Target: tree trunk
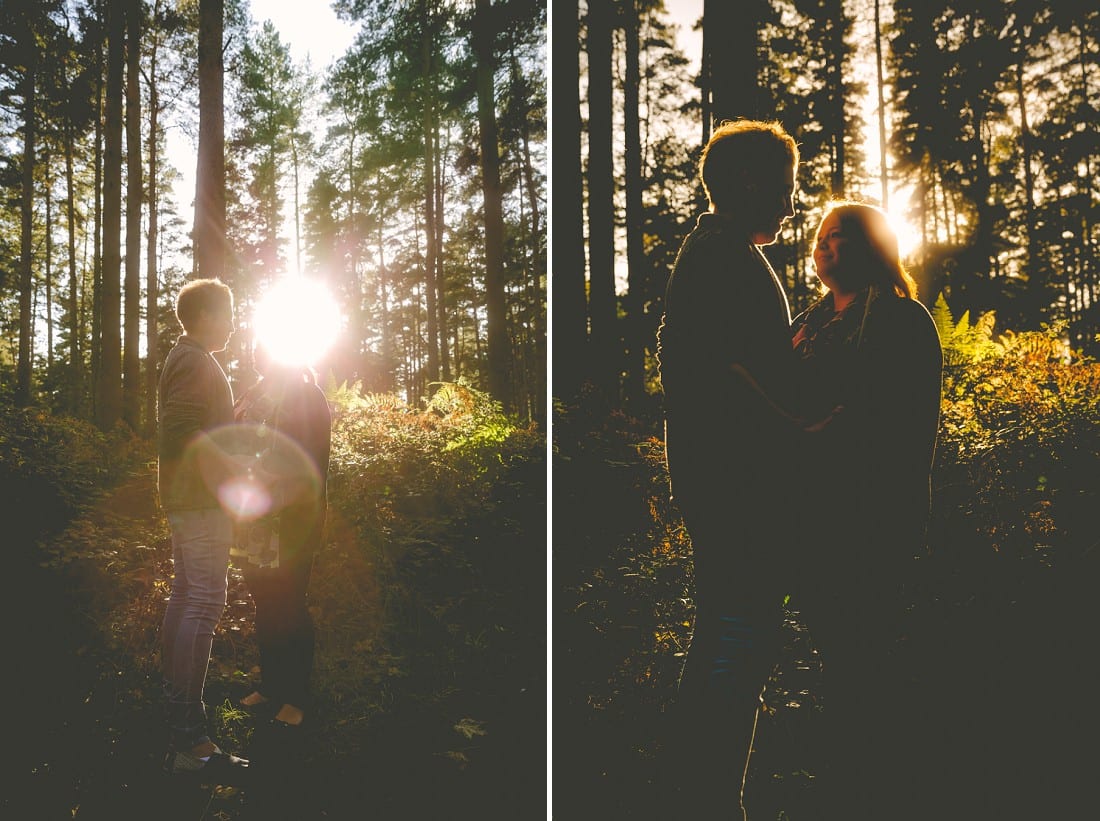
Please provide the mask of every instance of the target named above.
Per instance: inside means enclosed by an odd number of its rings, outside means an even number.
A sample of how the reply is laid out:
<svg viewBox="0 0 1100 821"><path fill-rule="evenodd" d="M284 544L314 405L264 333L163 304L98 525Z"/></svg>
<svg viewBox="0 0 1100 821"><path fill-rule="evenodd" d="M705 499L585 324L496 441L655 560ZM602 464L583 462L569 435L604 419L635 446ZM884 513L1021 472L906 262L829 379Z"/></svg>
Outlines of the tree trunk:
<svg viewBox="0 0 1100 821"><path fill-rule="evenodd" d="M596 386L613 406L618 404L618 375L620 364L614 269L614 171L612 129L612 0L591 0L588 13L589 99L588 212L589 218L589 287L592 359Z"/></svg>
<svg viewBox="0 0 1100 821"><path fill-rule="evenodd" d="M44 157L45 172L44 189L45 223L46 228L44 238L45 251L43 268L45 291L45 319L47 343L46 348L46 354L47 372L52 372L54 360L53 305L53 272L52 268L53 254L52 229L53 220L52 209L52 195L51 154L47 151Z"/></svg>
<svg viewBox="0 0 1100 821"><path fill-rule="evenodd" d="M194 275L199 278L224 276L226 254L225 239L225 179L223 95L224 71L222 52L224 0L200 0L200 27L198 49L199 73L199 135L193 239L194 253Z"/></svg>
<svg viewBox="0 0 1100 821"><path fill-rule="evenodd" d="M117 3L107 3L108 46L105 130L103 244L101 365L98 382L97 421L102 430L110 430L122 416L121 358L121 215L122 131L123 67L124 9Z"/></svg>
<svg viewBox="0 0 1100 821"><path fill-rule="evenodd" d="M423 190L425 213L425 253L424 264L428 343L427 370L427 381L434 382L439 380L439 342L436 301L436 255L435 170L433 133L436 127L434 89L432 42L429 11L424 0L419 1L421 32L421 74L424 90L422 121L423 154Z"/></svg>
<svg viewBox="0 0 1100 821"><path fill-rule="evenodd" d="M763 0L735 3L728 0L704 0L704 62L709 71L702 79L704 100L709 94L709 111L711 122L716 123L741 117L760 118L772 115L765 108L759 87L760 65L758 35L761 22Z"/></svg>
<svg viewBox="0 0 1100 821"><path fill-rule="evenodd" d="M543 309L545 288L545 261L544 248L540 231L541 218L530 147L531 143L529 118L525 116L522 120L520 154L518 160L520 164L524 190L530 210L528 282L528 292L532 318L531 322L534 348L534 357L537 364L534 369L534 395L531 403L533 419L544 425L546 418L546 371L540 364L547 362L545 313ZM511 70L514 85L520 86L521 78L518 62L512 54Z"/></svg>
<svg viewBox="0 0 1100 821"><path fill-rule="evenodd" d="M644 271L645 259L643 244L642 164L639 107L640 73L639 11L636 0L624 0L625 77L624 82L624 154L626 246L628 270L628 292L625 299L626 329L626 381L623 393L628 400L641 400L644 395L645 350L647 345L643 312L643 293L646 279Z"/></svg>
<svg viewBox="0 0 1100 821"><path fill-rule="evenodd" d="M159 339L158 314L159 286L157 272L158 255L157 250L159 223L158 181L159 99L157 88L157 49L155 46L150 57L149 85L148 188L148 222L146 270L146 328L147 350L144 375L145 393L144 429L147 435L154 435L156 427L156 395L159 373Z"/></svg>
<svg viewBox="0 0 1100 821"><path fill-rule="evenodd" d="M99 418L99 398L102 362L103 260L102 256L103 216L103 156L104 142L103 125L104 103L103 96L104 88L102 42L96 45L96 98L94 167L94 215L93 270L90 343L92 412L94 418ZM102 4L97 3L96 13L101 30L104 22Z"/></svg>
<svg viewBox="0 0 1100 821"><path fill-rule="evenodd" d="M67 299L69 342L66 409L75 414L78 410L82 394L83 370L81 359L81 332L79 320L77 263L76 256L76 229L74 175L74 138L72 121L67 116L65 130L67 248L69 271L69 286Z"/></svg>
<svg viewBox="0 0 1100 821"><path fill-rule="evenodd" d="M874 0L874 29L876 64L876 87L877 95L880 173L881 195L881 207L885 210L889 209L887 149L885 106L884 77L882 50L882 32L880 16L880 0Z"/></svg>
<svg viewBox="0 0 1100 821"><path fill-rule="evenodd" d="M434 235L436 267L437 304L440 347L440 359L441 377L443 381L452 381L451 369L447 301L446 297L447 289L444 260L443 245L445 230L445 179L444 168L445 153L441 144L439 123L437 117L433 135L435 146L434 150L435 172L435 198L436 230Z"/></svg>
<svg viewBox="0 0 1100 821"><path fill-rule="evenodd" d="M551 46L555 70L562 82L555 82L551 103L554 128L551 133L554 194L554 228L552 241L553 339L553 371L551 377L553 396L568 401L577 395L585 377L587 325L586 309L583 210L583 177L581 163L582 127L579 82L571 79L575 72L579 77L580 48L579 4L574 0L555 0Z"/></svg>
<svg viewBox="0 0 1100 821"><path fill-rule="evenodd" d="M1027 309L1031 311L1045 311L1048 302L1042 298L1043 286L1043 268L1039 245L1035 240L1036 231L1034 178L1031 160L1032 141L1029 124L1026 98L1023 79L1026 55L1028 51L1027 44L1023 44L1018 50L1016 64L1014 68L1015 80L1015 87L1020 114L1020 126L1019 135L1024 186L1024 226L1027 253L1025 267L1028 289L1032 295Z"/></svg>
<svg viewBox="0 0 1100 821"><path fill-rule="evenodd" d="M512 410L509 375L509 359L503 259L503 240L504 232L494 88L494 24L489 0L477 0L477 18L474 25L474 48L477 59L477 90L483 199L484 199L489 391L508 411Z"/></svg>
<svg viewBox="0 0 1100 821"><path fill-rule="evenodd" d="M126 110L125 114L127 178L126 211L126 251L124 297L123 386L123 418L133 432L140 429L141 400L140 347L140 279L141 205L143 197L139 76L140 68L141 19L142 7L141 0L126 0L126 58Z"/></svg>
<svg viewBox="0 0 1100 821"><path fill-rule="evenodd" d="M826 84L828 105L830 110L826 130L831 131L832 165L830 181L831 194L834 198L846 195L846 150L845 138L846 126L844 77L843 8L840 0L832 0L825 4L827 52Z"/></svg>
<svg viewBox="0 0 1100 821"><path fill-rule="evenodd" d="M37 124L35 116L37 53L37 45L34 41L33 28L28 27L28 62L23 80L23 124L24 128L21 206L21 226L19 280L19 337L15 402L19 407L30 405L31 394L33 338L32 309L33 267L33 195Z"/></svg>

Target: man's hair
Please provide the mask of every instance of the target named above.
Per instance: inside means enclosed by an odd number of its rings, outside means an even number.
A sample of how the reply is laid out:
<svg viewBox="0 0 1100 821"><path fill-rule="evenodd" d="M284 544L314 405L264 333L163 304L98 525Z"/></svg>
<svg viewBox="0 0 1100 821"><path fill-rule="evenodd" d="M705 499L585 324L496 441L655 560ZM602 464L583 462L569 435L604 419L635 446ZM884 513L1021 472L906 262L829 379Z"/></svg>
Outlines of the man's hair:
<svg viewBox="0 0 1100 821"><path fill-rule="evenodd" d="M699 175L711 206L717 210L729 210L737 200L745 194L748 181L760 179L762 175L778 174L791 165L797 167L800 152L794 139L779 122L739 119L725 122L715 129L703 150L699 165Z"/></svg>
<svg viewBox="0 0 1100 821"><path fill-rule="evenodd" d="M180 290L177 296L175 312L178 319L185 331L193 327L202 311L214 312L227 306L232 307L232 292L228 285L216 278L190 280Z"/></svg>

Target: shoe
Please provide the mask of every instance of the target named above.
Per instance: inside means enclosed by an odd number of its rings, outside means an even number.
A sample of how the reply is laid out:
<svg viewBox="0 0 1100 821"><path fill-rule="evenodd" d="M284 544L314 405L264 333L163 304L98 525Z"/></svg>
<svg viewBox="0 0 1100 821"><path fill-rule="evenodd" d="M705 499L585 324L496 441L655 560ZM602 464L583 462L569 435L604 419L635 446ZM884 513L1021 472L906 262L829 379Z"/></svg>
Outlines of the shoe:
<svg viewBox="0 0 1100 821"><path fill-rule="evenodd" d="M214 751L205 761L188 751L170 751L166 757L164 769L170 775L194 779L201 783L231 786L243 786L250 775L250 760L226 753L216 747Z"/></svg>
<svg viewBox="0 0 1100 821"><path fill-rule="evenodd" d="M265 699L253 704L245 704L243 700L237 699L236 706L240 709L256 717L266 719L272 717L278 709L278 705L270 699Z"/></svg>

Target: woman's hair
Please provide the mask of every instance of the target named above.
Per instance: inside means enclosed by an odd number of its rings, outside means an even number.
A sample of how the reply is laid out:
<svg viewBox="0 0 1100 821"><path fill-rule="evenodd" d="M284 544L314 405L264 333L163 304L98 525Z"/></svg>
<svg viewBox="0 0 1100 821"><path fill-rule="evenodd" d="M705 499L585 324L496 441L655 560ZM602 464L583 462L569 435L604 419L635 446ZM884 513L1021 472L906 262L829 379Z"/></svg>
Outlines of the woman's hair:
<svg viewBox="0 0 1100 821"><path fill-rule="evenodd" d="M725 122L715 129L703 150L699 165L699 175L711 206L719 211L732 209L739 200L745 200L747 183L758 180L763 176L781 173L788 166L798 166L799 150L794 139L779 122L739 119Z"/></svg>
<svg viewBox="0 0 1100 821"><path fill-rule="evenodd" d="M176 301L176 316L185 330L193 328L203 310L212 313L228 308L232 311L233 301L231 289L218 278L189 280L179 291Z"/></svg>
<svg viewBox="0 0 1100 821"><path fill-rule="evenodd" d="M851 200L837 200L829 205L821 222L831 215L837 216L842 236L848 241L843 255L847 275L859 277L852 285L861 288L870 285L889 286L898 296L917 299L917 285L901 262L897 235L884 211L876 206Z"/></svg>

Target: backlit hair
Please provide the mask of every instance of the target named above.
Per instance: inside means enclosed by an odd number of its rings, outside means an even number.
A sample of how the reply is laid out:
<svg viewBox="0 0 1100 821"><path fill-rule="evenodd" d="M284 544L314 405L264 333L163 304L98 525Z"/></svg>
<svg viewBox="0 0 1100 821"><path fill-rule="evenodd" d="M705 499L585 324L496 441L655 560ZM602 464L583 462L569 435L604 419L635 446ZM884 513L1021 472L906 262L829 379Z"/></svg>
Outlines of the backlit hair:
<svg viewBox="0 0 1100 821"><path fill-rule="evenodd" d="M233 299L231 288L219 279L215 278L190 280L179 291L176 301L176 316L185 330L193 329L202 311L214 313L227 307L232 311Z"/></svg>
<svg viewBox="0 0 1100 821"><path fill-rule="evenodd" d="M917 299L917 285L900 260L898 237L885 212L876 206L852 200L837 200L830 204L822 218L822 224L829 215L837 215L841 234L847 241L844 256L846 270L851 264L848 274L859 276L860 281L850 283L860 288L872 285L889 286L898 296Z"/></svg>
<svg viewBox="0 0 1100 821"><path fill-rule="evenodd" d="M720 211L732 210L738 202L746 200L746 188L749 183L758 181L764 176L781 174L788 166L798 167L799 150L794 139L778 121L739 119L724 122L714 130L701 155L699 166L699 175L712 209Z"/></svg>

